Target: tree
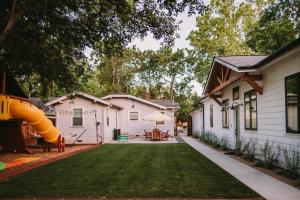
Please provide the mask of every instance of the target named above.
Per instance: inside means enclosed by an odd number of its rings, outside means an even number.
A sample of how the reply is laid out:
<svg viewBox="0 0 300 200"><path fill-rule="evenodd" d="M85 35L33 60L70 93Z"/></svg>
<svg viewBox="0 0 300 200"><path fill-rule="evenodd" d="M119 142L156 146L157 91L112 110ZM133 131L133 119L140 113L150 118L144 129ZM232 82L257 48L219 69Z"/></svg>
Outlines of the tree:
<svg viewBox="0 0 300 200"><path fill-rule="evenodd" d="M85 70L82 66L87 65L87 58L84 52L87 47L96 49L100 46L102 51L106 54L114 54L124 47L136 37L145 37L150 31L156 39L162 39L169 44L173 42L175 30L179 27L175 24L175 16L187 7L189 8L189 13L202 12L205 7L201 0L184 0L179 2L166 0L99 0L95 1L81 0L59 0L55 1L43 0L0 0L0 67L8 67L9 71L17 77L28 77L35 73L45 84L54 82L58 87L65 88L69 90L76 88L78 82L76 77L84 75Z"/></svg>
<svg viewBox="0 0 300 200"><path fill-rule="evenodd" d="M103 55L99 59L98 63L95 67L95 69L91 71L90 76L87 82L82 84L82 90L88 93L99 97L113 93L130 93L131 87L133 87L134 82L135 70L134 63L133 65L134 59L133 52L136 50L132 49L124 49L122 55L118 56L119 57Z"/></svg>
<svg viewBox="0 0 300 200"><path fill-rule="evenodd" d="M278 0L272 4L267 7L263 12L259 20L253 27L246 35L247 43L252 49L254 51L265 54L270 54L282 47L288 43L294 40L300 36L300 0Z"/></svg>
<svg viewBox="0 0 300 200"><path fill-rule="evenodd" d="M178 49L178 50L174 52L169 48L163 48L165 49L161 49L159 53L161 61L161 65L162 77L165 83L169 85L169 95L168 93L169 99L173 100L174 98L174 90L178 91L188 87L189 84L193 78L192 74L193 68L193 62L189 62L191 61L184 50L185 49Z"/></svg>
<svg viewBox="0 0 300 200"><path fill-rule="evenodd" d="M222 1L216 0L211 0L209 10L203 15L197 17L197 30L191 32L188 38L194 50L189 52L191 57L198 62L195 71L197 78L200 83L204 83L212 60L213 56L228 55L247 55L255 53L245 44L245 35L249 30L258 17L263 8L269 1L265 0L255 0L257 1L250 0L238 3L234 0L226 0Z"/></svg>

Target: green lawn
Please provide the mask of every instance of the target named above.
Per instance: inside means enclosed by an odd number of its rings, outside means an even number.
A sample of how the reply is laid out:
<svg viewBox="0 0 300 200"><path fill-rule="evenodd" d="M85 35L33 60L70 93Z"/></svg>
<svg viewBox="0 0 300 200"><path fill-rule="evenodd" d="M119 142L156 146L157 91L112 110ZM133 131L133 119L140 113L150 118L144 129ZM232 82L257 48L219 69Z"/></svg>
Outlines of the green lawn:
<svg viewBox="0 0 300 200"><path fill-rule="evenodd" d="M9 180L0 183L0 198L27 197L137 197L170 197L193 198L229 198L258 197L258 195L193 149L185 144L113 144L109 145L104 145L100 147L54 163L41 167Z"/></svg>

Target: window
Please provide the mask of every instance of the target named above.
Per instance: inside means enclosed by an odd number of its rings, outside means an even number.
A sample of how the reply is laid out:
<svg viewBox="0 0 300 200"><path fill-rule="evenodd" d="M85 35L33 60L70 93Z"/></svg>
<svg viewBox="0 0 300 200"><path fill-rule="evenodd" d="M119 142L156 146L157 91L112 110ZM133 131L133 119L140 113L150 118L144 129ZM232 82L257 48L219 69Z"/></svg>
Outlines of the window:
<svg viewBox="0 0 300 200"><path fill-rule="evenodd" d="M139 113L137 112L130 112L129 115L129 120L131 121L135 121L139 120Z"/></svg>
<svg viewBox="0 0 300 200"><path fill-rule="evenodd" d="M286 132L291 133L300 133L300 105L300 98L299 100L300 92L300 73L296 73L298 74L295 74L285 78L285 91L286 111Z"/></svg>
<svg viewBox="0 0 300 200"><path fill-rule="evenodd" d="M82 116L83 113L81 108L75 108L77 109L73 109L73 115L72 126L83 126L83 116L82 118L83 114Z"/></svg>
<svg viewBox="0 0 300 200"><path fill-rule="evenodd" d="M240 99L240 93L239 86L235 87L234 86L232 93L233 91L233 100L237 100Z"/></svg>
<svg viewBox="0 0 300 200"><path fill-rule="evenodd" d="M213 105L210 105L210 127L213 127Z"/></svg>
<svg viewBox="0 0 300 200"><path fill-rule="evenodd" d="M156 121L156 126L164 126L165 125L165 121ZM161 112L159 113L165 114L165 112Z"/></svg>
<svg viewBox="0 0 300 200"><path fill-rule="evenodd" d="M108 127L110 123L109 113L109 110L107 108L106 115L106 123Z"/></svg>
<svg viewBox="0 0 300 200"><path fill-rule="evenodd" d="M257 95L255 90L251 90L244 93L244 101L245 107L244 105L245 113L245 129L252 130L257 130Z"/></svg>
<svg viewBox="0 0 300 200"><path fill-rule="evenodd" d="M223 106L222 113L222 127L225 128L229 128L229 109L228 111L229 105L229 100L227 99L228 100L224 100L222 103L222 108Z"/></svg>

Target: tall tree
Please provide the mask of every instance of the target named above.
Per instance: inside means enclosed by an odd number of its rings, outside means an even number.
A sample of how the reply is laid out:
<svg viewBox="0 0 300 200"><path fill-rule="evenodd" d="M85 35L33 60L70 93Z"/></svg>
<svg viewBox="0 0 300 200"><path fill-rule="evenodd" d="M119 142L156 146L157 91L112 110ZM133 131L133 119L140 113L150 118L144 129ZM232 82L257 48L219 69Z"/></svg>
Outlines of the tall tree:
<svg viewBox="0 0 300 200"><path fill-rule="evenodd" d="M197 78L200 83L204 83L210 66L211 61L213 56L222 55L236 55L253 54L254 52L249 48L245 42L245 35L258 18L259 14L267 3L270 1L266 0L247 0L239 3L235 0L226 0L222 1L216 0L211 0L209 10L203 15L197 17L197 30L191 32L189 36L190 44L194 47L193 51L190 51L190 55L193 56L198 63L195 71Z"/></svg>
<svg viewBox="0 0 300 200"><path fill-rule="evenodd" d="M83 67L87 63L87 59L84 53L87 47L94 49L100 44L104 53L108 54L112 54L119 50L131 41L136 37L145 37L150 31L156 39L162 39L168 43L172 43L175 31L178 27L175 23L175 16L188 6L190 14L200 11L201 12L204 8L202 0L184 0L179 2L166 0L99 0L95 1L81 0L58 0L54 1L44 0L0 0L0 66L9 68L10 72L17 76L28 76L35 74L40 77L40 81L49 82L54 82L60 87L64 87L70 89L77 85L77 76L85 73Z"/></svg>
<svg viewBox="0 0 300 200"><path fill-rule="evenodd" d="M300 36L300 0L276 0L273 4L269 5L263 12L259 20L248 33L246 37L247 39L247 43L254 51L265 54L270 54L277 50L291 41L295 39Z"/></svg>

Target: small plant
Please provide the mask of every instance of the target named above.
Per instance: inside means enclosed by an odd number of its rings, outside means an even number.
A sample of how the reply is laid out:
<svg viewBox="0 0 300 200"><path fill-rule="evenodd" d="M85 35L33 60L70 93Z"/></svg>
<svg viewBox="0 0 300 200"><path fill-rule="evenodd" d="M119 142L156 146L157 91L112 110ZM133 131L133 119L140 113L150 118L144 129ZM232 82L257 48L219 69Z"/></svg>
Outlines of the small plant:
<svg viewBox="0 0 300 200"><path fill-rule="evenodd" d="M248 148L249 144L250 145L249 141L250 143L250 139L247 143L243 138L241 138L238 143L237 148L235 150L236 155L237 155L241 156L245 154L244 153Z"/></svg>
<svg viewBox="0 0 300 200"><path fill-rule="evenodd" d="M200 134L199 131L194 131L192 134L193 137L197 139L198 139Z"/></svg>
<svg viewBox="0 0 300 200"><path fill-rule="evenodd" d="M230 147L229 140L227 136L223 136L223 138L222 136L219 142L221 147L226 151L230 149Z"/></svg>
<svg viewBox="0 0 300 200"><path fill-rule="evenodd" d="M298 150L294 147L289 147L289 149L288 150L287 147L284 150L283 148L284 163L284 167L287 171L287 173L288 177L293 178L297 178L299 174L300 164L300 151Z"/></svg>
<svg viewBox="0 0 300 200"><path fill-rule="evenodd" d="M280 154L281 151L280 146L277 146L277 151L273 151L274 146L274 142L273 141L271 145L268 139L264 144L263 148L261 148L262 158L263 156L264 167L269 169L273 168L276 163L278 162L278 158Z"/></svg>
<svg viewBox="0 0 300 200"><path fill-rule="evenodd" d="M257 139L255 139L251 138L249 141L248 146L247 144L247 149L245 151L245 155L246 159L251 160L249 161L254 161L257 154L256 152L257 150Z"/></svg>

